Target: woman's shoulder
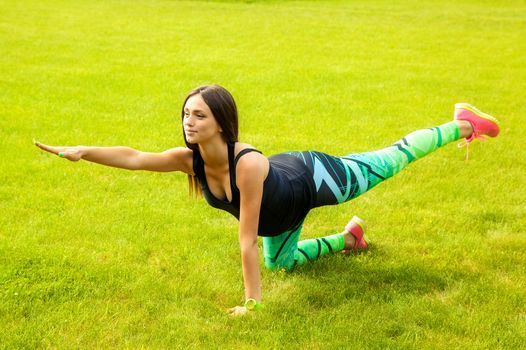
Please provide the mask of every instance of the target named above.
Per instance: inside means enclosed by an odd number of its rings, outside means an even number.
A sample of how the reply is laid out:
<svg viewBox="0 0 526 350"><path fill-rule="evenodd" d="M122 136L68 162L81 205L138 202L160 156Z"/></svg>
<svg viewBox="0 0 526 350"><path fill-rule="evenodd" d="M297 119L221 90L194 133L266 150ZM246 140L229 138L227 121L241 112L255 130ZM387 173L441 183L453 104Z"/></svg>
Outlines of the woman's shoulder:
<svg viewBox="0 0 526 350"><path fill-rule="evenodd" d="M188 160L192 159L194 156L194 151L191 149L187 147L176 147L165 150L163 153Z"/></svg>
<svg viewBox="0 0 526 350"><path fill-rule="evenodd" d="M264 156L251 144L243 143L236 142L235 147L235 152L236 161L235 163L236 167L236 171L238 178L240 177L250 181L262 176L263 181L266 177L269 170L269 166L268 159ZM244 150L249 150L249 149L258 151L257 152L253 151L240 153ZM241 157L237 156L241 155Z"/></svg>
<svg viewBox="0 0 526 350"><path fill-rule="evenodd" d="M172 160L170 161L176 162L182 166L181 172L182 171L188 174L194 174L194 167L193 165L195 156L193 150L187 147L175 147L161 152Z"/></svg>
<svg viewBox="0 0 526 350"><path fill-rule="evenodd" d="M262 152L252 145L247 143L236 142L234 145L234 154L235 162L236 166L237 164L240 159L247 158L265 158L267 157L263 156Z"/></svg>
<svg viewBox="0 0 526 350"><path fill-rule="evenodd" d="M236 156L239 152L240 152L245 149L253 149L257 150L257 148L252 145L247 143L237 142L235 144L235 148L234 148Z"/></svg>

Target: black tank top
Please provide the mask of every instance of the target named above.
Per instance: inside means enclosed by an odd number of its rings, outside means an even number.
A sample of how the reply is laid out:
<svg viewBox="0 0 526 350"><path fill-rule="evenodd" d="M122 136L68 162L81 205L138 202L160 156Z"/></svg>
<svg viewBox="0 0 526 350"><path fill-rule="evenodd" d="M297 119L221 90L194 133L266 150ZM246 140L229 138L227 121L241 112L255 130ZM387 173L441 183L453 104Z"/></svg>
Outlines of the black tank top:
<svg viewBox="0 0 526 350"><path fill-rule="evenodd" d="M269 172L263 186L263 194L259 219L258 236L276 236L286 231L296 229L303 221L305 217L314 204L316 191L312 175L309 170L299 158L285 153L269 157ZM198 150L194 150L193 157L193 164L194 172L199 180L204 198L213 207L227 211L239 220L240 206L239 190L236 184L236 166L240 157L249 152L261 152L255 149L244 149L234 158L234 143L229 143L228 148L228 154L230 183L232 198L230 202L216 198L209 189L204 170L204 162Z"/></svg>

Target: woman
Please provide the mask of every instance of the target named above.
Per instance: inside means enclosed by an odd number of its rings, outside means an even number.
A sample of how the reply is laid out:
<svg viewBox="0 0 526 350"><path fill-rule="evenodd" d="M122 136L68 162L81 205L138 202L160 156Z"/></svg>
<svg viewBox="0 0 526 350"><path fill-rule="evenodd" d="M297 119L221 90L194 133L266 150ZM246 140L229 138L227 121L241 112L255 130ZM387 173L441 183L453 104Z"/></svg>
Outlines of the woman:
<svg viewBox="0 0 526 350"><path fill-rule="evenodd" d="M368 246L363 236L365 225L355 216L341 233L317 239L298 241L303 221L311 208L341 203L356 197L397 173L409 163L426 155L447 143L464 138L466 143L485 136L496 137L499 132L498 120L465 103L455 105L454 120L437 127L415 131L388 147L377 151L337 157L314 151L281 153L268 158L248 144L238 142L238 116L234 99L226 89L216 85L200 87L190 92L184 102L181 115L186 147L173 148L160 153L141 152L127 147L57 147L34 143L40 148L72 161L85 160L109 166L133 170L167 171L181 171L189 175L190 192L200 191L210 205L229 212L239 219L239 235L245 291L245 304L228 310L231 314L240 315L261 307L261 289L257 239L258 235L263 237L265 265L272 270L278 268L288 270L330 252L363 250Z"/></svg>

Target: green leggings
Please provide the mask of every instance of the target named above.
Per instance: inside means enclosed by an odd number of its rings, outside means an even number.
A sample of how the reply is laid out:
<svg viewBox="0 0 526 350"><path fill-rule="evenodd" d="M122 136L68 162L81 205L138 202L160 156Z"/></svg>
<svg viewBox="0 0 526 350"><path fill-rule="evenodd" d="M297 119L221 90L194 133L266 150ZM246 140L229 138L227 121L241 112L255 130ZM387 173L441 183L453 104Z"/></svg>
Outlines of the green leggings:
<svg viewBox="0 0 526 350"><path fill-rule="evenodd" d="M316 185L317 197L315 207L342 203L357 197L370 189L384 180L400 172L407 164L428 154L448 143L458 140L461 136L456 122L453 121L436 127L414 131L392 145L383 149L371 152L352 154L341 157L335 157L319 152L310 151L289 153L302 159L311 172ZM281 269L290 270L296 266L315 260L328 253L341 251L344 247L344 237L341 233L320 238L303 240L298 242L302 226L297 227L274 237L263 237L263 242L265 266L270 269Z"/></svg>

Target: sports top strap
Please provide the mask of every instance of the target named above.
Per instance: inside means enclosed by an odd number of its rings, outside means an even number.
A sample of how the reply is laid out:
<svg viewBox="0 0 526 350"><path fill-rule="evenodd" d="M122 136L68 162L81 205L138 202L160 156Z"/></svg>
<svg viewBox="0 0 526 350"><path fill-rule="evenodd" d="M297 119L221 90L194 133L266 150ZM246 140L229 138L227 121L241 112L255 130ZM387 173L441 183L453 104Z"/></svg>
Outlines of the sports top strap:
<svg viewBox="0 0 526 350"><path fill-rule="evenodd" d="M240 151L235 158L234 163L234 167L238 166L237 165L237 163L242 156L250 152L256 152L261 154L262 152L256 149L251 148L247 148Z"/></svg>

